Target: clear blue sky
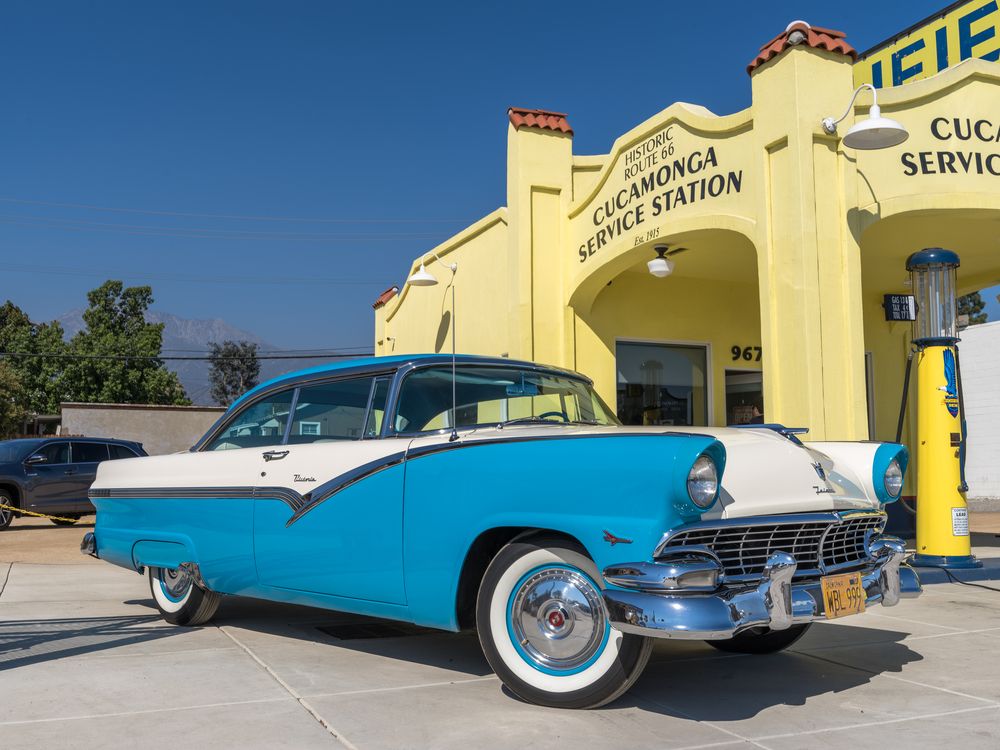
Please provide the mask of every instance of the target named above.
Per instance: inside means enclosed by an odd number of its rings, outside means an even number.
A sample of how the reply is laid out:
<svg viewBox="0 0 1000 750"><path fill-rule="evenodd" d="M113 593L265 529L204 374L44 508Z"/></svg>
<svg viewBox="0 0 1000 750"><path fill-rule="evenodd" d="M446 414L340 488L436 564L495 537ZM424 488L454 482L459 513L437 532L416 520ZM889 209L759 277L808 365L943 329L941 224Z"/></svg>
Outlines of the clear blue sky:
<svg viewBox="0 0 1000 750"><path fill-rule="evenodd" d="M186 317L221 317L284 348L372 345L372 300L384 287L401 282L411 258L504 202L506 106L519 105L569 112L577 154L606 152L616 136L678 99L701 104L722 115L750 104L749 80L743 69L759 47L795 19L845 30L855 47L862 50L945 5L945 0L894 2L639 3L311 2L47 2L6 0L0 13L0 65L4 71L0 124L0 300L9 297L40 321L84 305L86 291L109 277L154 285L155 308ZM295 217L325 221L269 221L245 217ZM992 318L1000 319L1000 308L990 295ZM122 209L112 212L59 203Z"/></svg>

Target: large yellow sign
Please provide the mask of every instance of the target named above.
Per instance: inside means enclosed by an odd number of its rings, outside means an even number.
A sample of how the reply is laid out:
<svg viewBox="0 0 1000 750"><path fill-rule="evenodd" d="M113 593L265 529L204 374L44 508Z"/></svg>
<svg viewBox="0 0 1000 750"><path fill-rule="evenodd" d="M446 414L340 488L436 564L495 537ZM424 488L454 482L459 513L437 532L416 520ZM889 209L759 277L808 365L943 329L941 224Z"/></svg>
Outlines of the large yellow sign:
<svg viewBox="0 0 1000 750"><path fill-rule="evenodd" d="M966 59L974 57L996 62L1000 56L1000 9L997 0L962 0L952 4L894 37L861 54L854 68L855 85L870 83L879 88L897 86L933 75Z"/></svg>

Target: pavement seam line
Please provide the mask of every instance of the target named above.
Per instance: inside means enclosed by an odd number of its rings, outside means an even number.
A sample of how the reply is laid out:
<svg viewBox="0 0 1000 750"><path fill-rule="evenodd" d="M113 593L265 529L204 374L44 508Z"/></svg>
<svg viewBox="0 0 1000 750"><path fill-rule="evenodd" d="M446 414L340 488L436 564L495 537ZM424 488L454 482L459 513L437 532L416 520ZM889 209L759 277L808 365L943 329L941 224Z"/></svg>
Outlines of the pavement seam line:
<svg viewBox="0 0 1000 750"><path fill-rule="evenodd" d="M871 670L837 661L807 652L797 652L804 656L841 667L858 671L875 676L879 676L913 685L947 693L961 697L987 703L991 706L1000 706L995 700L969 694L943 687L933 685L882 672Z"/></svg>
<svg viewBox="0 0 1000 750"><path fill-rule="evenodd" d="M870 616L882 619L886 619L892 621L898 621L905 622L957 632L962 632L962 628L958 628L951 626L936 624L910 618L906 618L888 615L884 615L870 612Z"/></svg>
<svg viewBox="0 0 1000 750"><path fill-rule="evenodd" d="M762 736L758 739L767 740L780 739L832 732L836 732L902 723L923 720L941 718L954 715L1000 709L1000 703L989 706L980 706L958 709L952 711L896 718L836 727L831 727L797 732Z"/></svg>
<svg viewBox="0 0 1000 750"><path fill-rule="evenodd" d="M180 711L259 704L264 703L275 703L289 700L286 698L269 698L267 699L256 699L205 704L148 709L140 709L132 711L128 711L94 714L7 721L0 721L0 727L42 723L99 719Z"/></svg>
<svg viewBox="0 0 1000 750"><path fill-rule="evenodd" d="M644 696L638 696L643 700L676 713L690 720L713 729L750 744L763 750L771 750L769 748L755 740L723 727L719 726L712 722L700 720L696 719L686 712L668 703L663 702ZM723 744L734 744L732 743L720 743Z"/></svg>
<svg viewBox="0 0 1000 750"><path fill-rule="evenodd" d="M12 570L13 564L12 562L7 564L7 570L4 576L3 581L1 586L0 584L0 596L1 598L4 592Z"/></svg>
<svg viewBox="0 0 1000 750"><path fill-rule="evenodd" d="M320 693L310 694L307 698L321 698L340 697L374 693L402 691L416 689L465 684L478 682L498 680L495 674L483 677L458 680L454 680L390 687L365 689L327 693Z"/></svg>
<svg viewBox="0 0 1000 750"><path fill-rule="evenodd" d="M338 742L350 750L360 750L341 733L329 724L307 700L279 676L276 672L254 653L251 649L222 626L218 626L219 630L228 637L249 656L290 695Z"/></svg>

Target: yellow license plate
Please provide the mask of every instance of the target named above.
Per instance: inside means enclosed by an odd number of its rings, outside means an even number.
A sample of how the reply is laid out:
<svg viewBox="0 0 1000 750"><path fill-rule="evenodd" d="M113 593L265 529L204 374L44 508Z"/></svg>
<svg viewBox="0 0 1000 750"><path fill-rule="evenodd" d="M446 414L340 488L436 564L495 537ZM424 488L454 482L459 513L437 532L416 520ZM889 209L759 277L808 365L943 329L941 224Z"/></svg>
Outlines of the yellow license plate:
<svg viewBox="0 0 1000 750"><path fill-rule="evenodd" d="M866 598L865 591L862 585L860 573L849 573L845 574L822 577L820 581L825 605L825 613L828 620L864 612Z"/></svg>

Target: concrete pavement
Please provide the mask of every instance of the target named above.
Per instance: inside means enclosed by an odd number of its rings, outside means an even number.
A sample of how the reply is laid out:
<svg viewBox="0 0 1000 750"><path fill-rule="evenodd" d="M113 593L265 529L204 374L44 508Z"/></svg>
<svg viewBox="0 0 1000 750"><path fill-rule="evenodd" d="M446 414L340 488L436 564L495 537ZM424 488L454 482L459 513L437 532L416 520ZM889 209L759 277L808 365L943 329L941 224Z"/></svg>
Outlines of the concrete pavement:
<svg viewBox="0 0 1000 750"><path fill-rule="evenodd" d="M144 577L81 557L73 564L0 563L0 744L5 750L49 748L382 748L555 747L648 748L886 748L998 748L1000 738L1000 591L944 583L928 586L924 597L836 622L817 624L787 653L764 657L726 655L697 642L659 642L647 671L631 692L607 708L593 711L561 711L526 705L505 692L484 661L474 635L431 632L318 610L229 598L211 626L191 629L168 626L157 617ZM996 557L1000 548L977 548L979 556Z"/></svg>

